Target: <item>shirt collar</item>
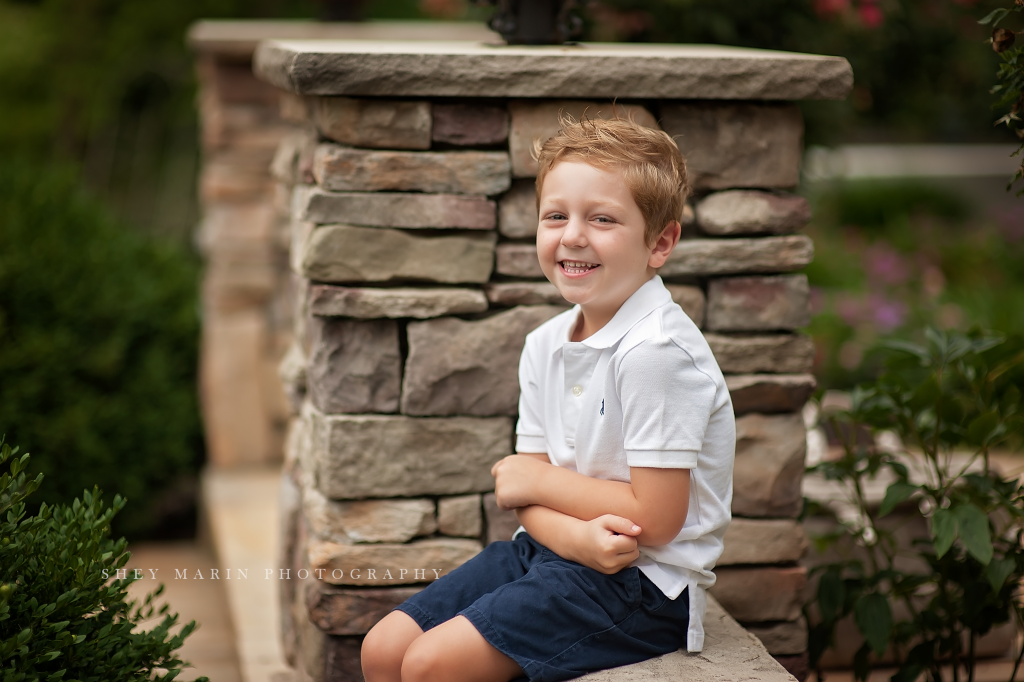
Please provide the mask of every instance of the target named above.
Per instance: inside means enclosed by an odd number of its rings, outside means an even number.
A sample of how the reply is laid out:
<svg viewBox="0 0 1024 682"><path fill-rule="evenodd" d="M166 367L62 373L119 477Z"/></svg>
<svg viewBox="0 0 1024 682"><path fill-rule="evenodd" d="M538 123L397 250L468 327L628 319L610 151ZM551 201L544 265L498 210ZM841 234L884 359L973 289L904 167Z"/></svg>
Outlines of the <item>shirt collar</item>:
<svg viewBox="0 0 1024 682"><path fill-rule="evenodd" d="M592 349L605 349L617 343L636 324L658 308L672 301L671 295L665 287L660 276L656 275L645 283L624 302L610 321L598 331L580 343ZM565 333L566 342L577 322L580 308L577 304L573 309L577 314L570 316L570 323Z"/></svg>

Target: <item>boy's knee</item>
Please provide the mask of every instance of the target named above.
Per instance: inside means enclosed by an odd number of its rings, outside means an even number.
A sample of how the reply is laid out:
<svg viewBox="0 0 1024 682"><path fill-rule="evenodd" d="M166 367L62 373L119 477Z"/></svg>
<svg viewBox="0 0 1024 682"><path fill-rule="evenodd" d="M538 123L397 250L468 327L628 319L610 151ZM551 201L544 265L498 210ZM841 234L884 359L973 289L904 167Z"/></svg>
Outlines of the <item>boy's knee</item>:
<svg viewBox="0 0 1024 682"><path fill-rule="evenodd" d="M442 651L424 639L423 641L415 641L408 648L402 661L401 672L402 682L432 682L451 678L450 671L446 670L447 661Z"/></svg>
<svg viewBox="0 0 1024 682"><path fill-rule="evenodd" d="M405 653L406 642L392 630L396 629L385 619L377 624L368 632L363 641L360 654L361 664L365 676L369 679L378 679L378 673L389 677L400 670L402 659Z"/></svg>

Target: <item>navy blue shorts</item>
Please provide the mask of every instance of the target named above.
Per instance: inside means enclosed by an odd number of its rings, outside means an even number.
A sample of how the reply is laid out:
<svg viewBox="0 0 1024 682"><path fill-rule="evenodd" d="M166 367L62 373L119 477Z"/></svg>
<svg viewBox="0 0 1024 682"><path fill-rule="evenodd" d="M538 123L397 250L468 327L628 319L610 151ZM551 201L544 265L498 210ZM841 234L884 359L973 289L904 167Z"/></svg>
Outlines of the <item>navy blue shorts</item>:
<svg viewBox="0 0 1024 682"><path fill-rule="evenodd" d="M561 558L523 532L513 542L493 542L474 558L436 581L397 607L426 631L458 615L466 617L492 646L518 663L531 682L553 682L580 676L587 672L634 663L674 651L685 645L688 622L688 594L684 591L676 600L668 599L638 568L628 567L611 576Z"/></svg>

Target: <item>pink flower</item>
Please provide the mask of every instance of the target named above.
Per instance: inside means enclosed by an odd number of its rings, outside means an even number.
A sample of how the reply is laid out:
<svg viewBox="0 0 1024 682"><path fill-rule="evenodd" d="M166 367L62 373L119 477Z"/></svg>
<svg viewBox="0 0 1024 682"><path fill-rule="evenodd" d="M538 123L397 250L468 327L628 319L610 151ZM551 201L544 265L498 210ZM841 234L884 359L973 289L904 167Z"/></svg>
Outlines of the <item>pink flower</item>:
<svg viewBox="0 0 1024 682"><path fill-rule="evenodd" d="M907 311L906 305L899 301L895 301L887 300L879 295L873 295L870 300L869 305L871 309L871 315L873 320L878 327L880 331L885 332L891 331L902 325L905 319Z"/></svg>
<svg viewBox="0 0 1024 682"><path fill-rule="evenodd" d="M865 250L864 257L865 269L872 281L879 281L888 285L898 285L907 281L911 275L909 266L905 258L883 242L872 245Z"/></svg>
<svg viewBox="0 0 1024 682"><path fill-rule="evenodd" d="M850 0L814 0L813 5L815 13L820 17L825 18L830 18L843 12L849 8Z"/></svg>
<svg viewBox="0 0 1024 682"><path fill-rule="evenodd" d="M857 9L861 21L867 28L872 29L878 28L884 22L884 14L878 5L873 0L862 0Z"/></svg>

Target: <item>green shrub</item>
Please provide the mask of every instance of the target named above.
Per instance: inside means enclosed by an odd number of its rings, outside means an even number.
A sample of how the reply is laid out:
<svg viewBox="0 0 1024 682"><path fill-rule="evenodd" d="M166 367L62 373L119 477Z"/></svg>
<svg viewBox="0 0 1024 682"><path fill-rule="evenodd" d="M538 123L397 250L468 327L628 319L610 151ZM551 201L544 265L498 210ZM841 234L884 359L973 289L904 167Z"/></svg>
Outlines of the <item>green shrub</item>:
<svg viewBox="0 0 1024 682"><path fill-rule="evenodd" d="M834 549L840 560L815 567L813 573L819 576L816 593L809 606L811 666L835 642L836 623L851 616L865 641L854 657L854 677L864 681L879 658L891 649L897 669L892 682L943 682L942 665L967 668L969 679L974 679L976 639L1010 618L1024 625L1024 608L1017 597L1024 574L1024 489L1016 473L1000 473L991 463L993 452L1024 449L1024 336L996 337L942 333L929 328L925 346L891 340L882 347L888 351L886 369L878 379L853 391L851 409L834 414L828 419L843 448L842 455L811 467L844 493L843 500L852 513L838 521L838 530L814 539L819 553ZM886 480L890 480L879 508L864 493L870 484ZM914 539L914 528L928 528L928 536ZM1009 678L1015 680L1023 652ZM903 605L906 618L890 607ZM816 511L816 503L808 502L807 511ZM903 515L890 516L899 507Z"/></svg>
<svg viewBox="0 0 1024 682"><path fill-rule="evenodd" d="M103 504L98 489L85 493L70 506L41 505L38 515L27 516L24 498L38 488L43 475L28 481L25 471L29 456L14 457L17 451L0 441L0 467L10 460L9 471L0 476L0 594L0 681L5 682L63 681L110 682L173 680L185 664L174 653L197 626L193 620L171 638L168 630L176 624L177 614L170 615L166 603L157 613L163 620L149 631L132 631L154 615L153 599L161 593L162 587L148 595L142 604L127 600L127 589L133 578L116 579L116 569L123 569L130 557L123 538L115 542L110 537L110 523L126 502L116 495L111 509ZM159 668L167 673L155 674Z"/></svg>
<svg viewBox="0 0 1024 682"><path fill-rule="evenodd" d="M182 247L155 242L114 223L97 203L81 193L72 177L53 171L42 171L0 162L0 432L32 451L49 484L40 497L49 504L70 502L84 487L115 490L133 502L135 513L119 520L118 531L133 536L152 529L160 493L179 478L197 470L203 453L195 387L199 327L196 298L197 267Z"/></svg>

